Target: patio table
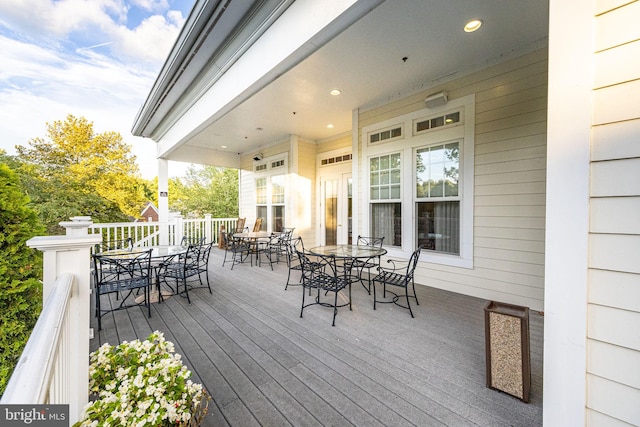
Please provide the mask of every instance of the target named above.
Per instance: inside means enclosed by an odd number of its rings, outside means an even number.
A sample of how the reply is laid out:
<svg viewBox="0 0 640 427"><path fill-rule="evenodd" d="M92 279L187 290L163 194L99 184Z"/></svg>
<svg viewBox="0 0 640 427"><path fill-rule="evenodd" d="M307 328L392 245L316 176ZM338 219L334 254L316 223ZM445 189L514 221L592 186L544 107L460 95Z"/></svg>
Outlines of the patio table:
<svg viewBox="0 0 640 427"><path fill-rule="evenodd" d="M386 254L388 250L381 248L367 246L347 244L342 244L340 245L315 246L307 251L313 255L328 256L333 255L337 258L346 259L371 258L380 257Z"/></svg>
<svg viewBox="0 0 640 427"><path fill-rule="evenodd" d="M248 232L234 233L233 236L235 238L241 239L247 242L254 247L254 251L256 258L256 266L259 262L259 251L258 246L261 241L266 242L274 233L269 232L265 231L259 231L257 232Z"/></svg>
<svg viewBox="0 0 640 427"><path fill-rule="evenodd" d="M155 277L156 290L150 292L150 303L154 303L169 298L175 291L165 291L160 289L160 278L157 273L160 266L171 259L187 252L188 247L180 245L155 245L157 246L139 247L134 247L130 250L118 249L105 251L101 253L113 257L125 259L129 257L134 257L142 251L152 249L151 255L152 265ZM144 295L136 297L135 302L139 303L143 301Z"/></svg>
<svg viewBox="0 0 640 427"><path fill-rule="evenodd" d="M335 245L319 246L311 248L307 252L312 255L327 256L335 256L336 259L342 260L344 267L349 266L349 273L352 266L351 262L356 259L367 259L379 258L387 253L387 249L369 246L346 244L341 244L339 245ZM360 275L353 276L350 272L351 282L356 282L360 280Z"/></svg>

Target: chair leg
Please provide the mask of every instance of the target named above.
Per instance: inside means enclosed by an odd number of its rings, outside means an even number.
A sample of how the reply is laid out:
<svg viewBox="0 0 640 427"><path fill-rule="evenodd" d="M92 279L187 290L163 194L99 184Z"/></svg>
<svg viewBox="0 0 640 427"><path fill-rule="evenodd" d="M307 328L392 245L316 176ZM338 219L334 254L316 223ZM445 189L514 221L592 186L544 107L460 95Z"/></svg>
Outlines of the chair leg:
<svg viewBox="0 0 640 427"><path fill-rule="evenodd" d="M335 321L338 309L337 306L337 299L338 291L334 292L334 298L333 313L333 317L332 326L335 326Z"/></svg>
<svg viewBox="0 0 640 427"><path fill-rule="evenodd" d="M151 288L151 284L150 284L146 287L145 288L145 299L148 311L148 317L151 317L151 305L150 300ZM160 297L161 296L157 297L160 298Z"/></svg>
<svg viewBox="0 0 640 427"><path fill-rule="evenodd" d="M408 289L405 285L405 293L407 305L407 307L409 310L412 318L414 318L414 316L410 305L408 291Z"/></svg>
<svg viewBox="0 0 640 427"><path fill-rule="evenodd" d="M164 300L161 289L161 284L159 274L160 268L159 266L157 267L153 267L155 272L155 281L156 289L158 293L158 303L160 303L164 302Z"/></svg>
<svg viewBox="0 0 640 427"><path fill-rule="evenodd" d="M373 283L373 288L374 302L373 307L375 311L376 309L376 298L377 300L376 293L376 284L374 280Z"/></svg>
<svg viewBox="0 0 640 427"><path fill-rule="evenodd" d="M413 295L416 301L416 304L419 305L418 299L415 291L415 283L413 279L412 281Z"/></svg>
<svg viewBox="0 0 640 427"><path fill-rule="evenodd" d="M190 297L189 297L187 281L186 274L184 278L183 276L183 284L185 289L185 293L188 301L188 304L191 304Z"/></svg>
<svg viewBox="0 0 640 427"><path fill-rule="evenodd" d="M98 319L98 329L99 331L102 330L101 325L101 319L102 315L101 311L100 300L101 297L99 292L98 292L96 288L96 312Z"/></svg>
<svg viewBox="0 0 640 427"><path fill-rule="evenodd" d="M286 291L289 285L291 274L291 270L289 267L288 271L288 275L285 287L285 291Z"/></svg>
<svg viewBox="0 0 640 427"><path fill-rule="evenodd" d="M303 288L302 297L302 305L300 314L300 318L304 317L303 316L303 312L305 304L305 293Z"/></svg>
<svg viewBox="0 0 640 427"><path fill-rule="evenodd" d="M212 294L212 291L210 285L210 281L208 271L208 267L206 272L205 270L206 280L207 278L207 284L210 294Z"/></svg>
<svg viewBox="0 0 640 427"><path fill-rule="evenodd" d="M368 293L370 296L371 292L371 286L370 269L368 269L368 277L367 282L368 280L368 286L364 284L363 278L363 274L364 266L358 270L358 272L357 277L363 287Z"/></svg>

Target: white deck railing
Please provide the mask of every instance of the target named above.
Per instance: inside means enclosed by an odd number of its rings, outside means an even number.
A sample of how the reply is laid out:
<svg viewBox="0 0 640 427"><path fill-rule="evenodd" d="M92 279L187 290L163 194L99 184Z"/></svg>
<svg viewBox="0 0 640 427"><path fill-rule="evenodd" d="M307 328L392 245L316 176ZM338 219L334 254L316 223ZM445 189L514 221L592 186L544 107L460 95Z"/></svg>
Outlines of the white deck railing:
<svg viewBox="0 0 640 427"><path fill-rule="evenodd" d="M237 218L213 218L209 215L205 215L205 218L197 219L189 219L177 218L169 222L136 222L104 223L92 224L89 228L89 234L102 234L103 242L108 245L112 242L121 241L130 237L132 238L135 246L173 245L179 244L184 236L191 238L205 238L206 242L218 243L219 234L222 226L227 230L234 230L237 222Z"/></svg>
<svg viewBox="0 0 640 427"><path fill-rule="evenodd" d="M43 251L43 309L3 394L1 404L35 405L40 404L69 404L69 425L79 420L89 397L89 388L90 288L90 249L101 241L100 235L88 235L89 217L74 217L71 222L60 223L67 229L67 236L37 236L26 242L29 247Z"/></svg>
<svg viewBox="0 0 640 427"><path fill-rule="evenodd" d="M207 214L204 219L186 220L179 218L169 223L156 222L92 224L89 217L74 217L71 222L60 223L67 229L67 236L45 236L35 237L27 242L27 246L43 251L43 309L2 397L1 404L69 404L69 420L71 424L80 419L83 408L88 400L89 335L90 305L90 252L94 245L131 237L137 245L179 244L183 236L194 238L205 238L207 242L217 242L222 225L227 230L234 230L238 218L212 218ZM86 258L86 263L77 261Z"/></svg>
<svg viewBox="0 0 640 427"><path fill-rule="evenodd" d="M1 404L66 404L70 402L69 390L70 373L74 368L72 357L73 351L72 345L73 323L69 320L73 285L75 277L71 274L62 274L55 283L53 287L10 379L1 400Z"/></svg>

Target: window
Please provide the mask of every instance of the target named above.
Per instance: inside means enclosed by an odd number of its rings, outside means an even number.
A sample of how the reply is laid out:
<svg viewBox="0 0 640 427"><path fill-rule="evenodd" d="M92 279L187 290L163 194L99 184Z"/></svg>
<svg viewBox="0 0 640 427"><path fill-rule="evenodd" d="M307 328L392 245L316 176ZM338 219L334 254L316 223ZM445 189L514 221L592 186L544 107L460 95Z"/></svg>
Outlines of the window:
<svg viewBox="0 0 640 427"><path fill-rule="evenodd" d="M263 178L256 178L256 205L265 205L267 202L267 177Z"/></svg>
<svg viewBox="0 0 640 427"><path fill-rule="evenodd" d="M418 245L422 246L421 261L456 267L473 268L474 264L473 226L474 214L475 95L471 94L457 99L451 99L443 106L436 108L424 108L362 127L360 146L365 159L363 177L366 181L363 193L367 206L361 218L362 223L361 229L373 235L385 236L384 244L390 256L408 257ZM401 136L394 138L384 132L401 128ZM372 144L371 135L379 140Z"/></svg>
<svg viewBox="0 0 640 427"><path fill-rule="evenodd" d="M402 247L402 237L401 233L402 227L401 203L375 203L371 205L371 235L377 237L384 237L384 244L386 245Z"/></svg>
<svg viewBox="0 0 640 427"><path fill-rule="evenodd" d="M414 121L414 134L420 134L420 133L434 129L440 128L444 126L451 126L459 124L462 120L460 111L456 111L451 113L426 119L419 119Z"/></svg>
<svg viewBox="0 0 640 427"><path fill-rule="evenodd" d="M401 157L399 152L387 155L379 156L370 158L369 164L370 178L371 221L371 236L384 237L385 245L402 246L401 231Z"/></svg>
<svg viewBox="0 0 640 427"><path fill-rule="evenodd" d="M263 221L261 225L261 231L266 231L267 223L266 225L267 211L267 206L256 206L256 218L263 218Z"/></svg>
<svg viewBox="0 0 640 427"><path fill-rule="evenodd" d="M343 154L345 155L340 155L338 156L321 159L321 166L333 165L333 164L352 160L352 155L350 154Z"/></svg>
<svg viewBox="0 0 640 427"><path fill-rule="evenodd" d="M400 153L370 158L370 200L377 200L400 199L400 178L401 174L400 163Z"/></svg>
<svg viewBox="0 0 640 427"><path fill-rule="evenodd" d="M255 177L255 206L256 218L262 218L261 230L281 231L285 225L286 199L285 191L287 167L287 156L279 155L270 158L264 159L260 165L259 172ZM257 166L255 171L258 171Z"/></svg>
<svg viewBox="0 0 640 427"><path fill-rule="evenodd" d="M263 218L263 222L262 227L266 227L267 207L267 178L265 177L255 179L256 191L256 218Z"/></svg>
<svg viewBox="0 0 640 427"><path fill-rule="evenodd" d="M284 175L279 175L271 177L271 194L272 216L271 214L272 225L271 230L277 232L281 231L285 224L284 219L285 185L284 179Z"/></svg>
<svg viewBox="0 0 640 427"><path fill-rule="evenodd" d="M402 126L397 126L390 129L379 131L369 134L369 143L373 144L374 143L391 140L398 139L402 137Z"/></svg>
<svg viewBox="0 0 640 427"><path fill-rule="evenodd" d="M459 142L442 144L416 149L416 227L417 243L427 250L458 255L460 254L460 210L459 187Z"/></svg>

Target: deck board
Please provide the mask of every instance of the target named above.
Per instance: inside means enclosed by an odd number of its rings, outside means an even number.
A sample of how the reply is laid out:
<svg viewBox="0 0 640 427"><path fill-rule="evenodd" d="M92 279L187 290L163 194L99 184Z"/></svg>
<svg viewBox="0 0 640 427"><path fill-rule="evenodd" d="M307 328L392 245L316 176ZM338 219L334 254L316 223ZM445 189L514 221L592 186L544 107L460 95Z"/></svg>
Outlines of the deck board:
<svg viewBox="0 0 640 427"><path fill-rule="evenodd" d="M204 426L294 425L446 426L542 426L542 357L543 317L534 311L530 315L532 381L531 402L526 404L511 396L487 388L485 384L484 300L422 286L416 287L420 304L414 307L414 320L405 309L383 303L373 310L372 298L359 284L352 286L353 309L340 308L335 327L331 326L332 310L317 306L308 307L300 319L301 287L284 288L287 272L284 263L275 265L272 272L267 264L258 267L247 264L221 267L223 252L214 248L210 262L211 295L206 288L190 291L191 305L182 296L173 296L162 303L152 304L152 316L148 317L145 309L136 307L115 312L103 317L103 328L90 343L92 351L105 342L114 343L148 336L154 330L162 331L192 371L194 381L202 382L213 397ZM98 325L92 315L92 327Z"/></svg>

